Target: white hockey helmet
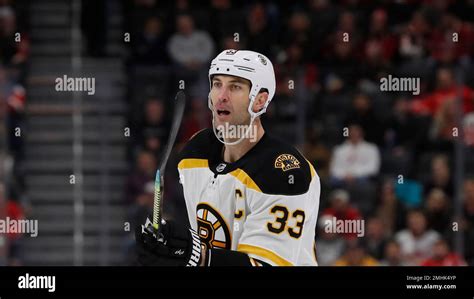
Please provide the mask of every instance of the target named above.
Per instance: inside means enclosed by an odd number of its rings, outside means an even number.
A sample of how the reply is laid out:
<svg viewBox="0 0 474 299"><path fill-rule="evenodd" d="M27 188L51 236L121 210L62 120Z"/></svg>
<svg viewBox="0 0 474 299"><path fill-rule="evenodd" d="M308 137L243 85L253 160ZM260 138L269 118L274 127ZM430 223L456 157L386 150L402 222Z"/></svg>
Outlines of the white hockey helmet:
<svg viewBox="0 0 474 299"><path fill-rule="evenodd" d="M271 61L264 55L257 52L246 50L239 50L229 49L221 52L216 58L212 60L209 72L209 77L210 87L212 90L212 76L219 74L224 75L230 75L246 79L251 82L251 87L249 95L250 102L249 104L248 111L253 119L258 116L266 112L266 110L275 93L276 83L274 70ZM259 112L252 112L252 106L257 95L262 89L266 89L269 95L264 107ZM209 95L209 108L213 111L211 100Z"/></svg>

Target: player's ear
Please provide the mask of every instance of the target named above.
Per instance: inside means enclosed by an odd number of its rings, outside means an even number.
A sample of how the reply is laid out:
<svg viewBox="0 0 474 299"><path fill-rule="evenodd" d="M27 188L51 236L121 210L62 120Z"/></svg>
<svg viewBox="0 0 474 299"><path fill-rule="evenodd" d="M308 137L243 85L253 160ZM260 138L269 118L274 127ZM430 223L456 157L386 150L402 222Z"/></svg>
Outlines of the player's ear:
<svg viewBox="0 0 474 299"><path fill-rule="evenodd" d="M258 93L255 99L253 106L253 111L256 112L260 111L265 105L268 99L268 92L265 91L263 92Z"/></svg>

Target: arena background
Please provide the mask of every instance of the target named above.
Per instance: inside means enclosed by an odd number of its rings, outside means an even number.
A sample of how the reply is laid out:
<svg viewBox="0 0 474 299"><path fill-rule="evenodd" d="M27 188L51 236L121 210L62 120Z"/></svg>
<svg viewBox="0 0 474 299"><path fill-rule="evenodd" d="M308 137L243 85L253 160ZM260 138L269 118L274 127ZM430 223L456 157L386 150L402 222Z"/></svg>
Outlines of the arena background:
<svg viewBox="0 0 474 299"><path fill-rule="evenodd" d="M208 80L207 75L210 60L223 49L250 49L267 55L274 64L277 80L277 93L262 121L267 131L297 146L314 165L321 178L322 190L316 243L319 265L474 265L474 247L474 1L346 1L311 0L307 1L159 1L155 0L103 1L28 1L0 0L0 218L39 220L38 237L18 233L0 234L0 265L128 265L133 259L133 228L152 204L154 175L169 130L173 98L184 82L187 106L176 146L167 169L164 206L165 217L188 222L175 166L174 155L195 132L210 125L210 112L207 107ZM323 222L333 216L342 220L364 219L365 231L363 238L351 233L327 233ZM65 76L95 78L95 94L89 95L83 91L56 91L55 79ZM382 91L380 79L389 77L420 78L420 91ZM357 160L351 159L349 139L361 148Z"/></svg>

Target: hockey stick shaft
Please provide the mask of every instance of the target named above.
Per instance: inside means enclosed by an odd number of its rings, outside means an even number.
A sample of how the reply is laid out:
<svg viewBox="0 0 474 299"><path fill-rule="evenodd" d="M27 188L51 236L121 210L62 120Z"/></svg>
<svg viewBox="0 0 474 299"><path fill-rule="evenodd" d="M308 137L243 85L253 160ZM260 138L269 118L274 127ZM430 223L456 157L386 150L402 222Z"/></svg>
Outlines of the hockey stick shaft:
<svg viewBox="0 0 474 299"><path fill-rule="evenodd" d="M158 230L161 223L162 215L162 198L165 168L170 155L178 133L182 119L184 111L185 105L185 95L183 91L179 91L176 95L175 99L172 125L169 137L165 147L163 153L159 168L156 173L155 182L154 202L153 209L153 224L154 228Z"/></svg>

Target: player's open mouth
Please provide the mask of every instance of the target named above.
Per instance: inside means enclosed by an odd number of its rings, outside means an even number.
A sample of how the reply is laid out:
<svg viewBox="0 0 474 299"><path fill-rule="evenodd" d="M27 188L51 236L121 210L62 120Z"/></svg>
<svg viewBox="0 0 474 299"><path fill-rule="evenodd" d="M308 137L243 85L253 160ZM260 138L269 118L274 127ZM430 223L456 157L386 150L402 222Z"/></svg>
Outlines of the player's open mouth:
<svg viewBox="0 0 474 299"><path fill-rule="evenodd" d="M230 113L230 111L224 110L219 110L218 108L217 113L219 116L225 115L229 115Z"/></svg>

